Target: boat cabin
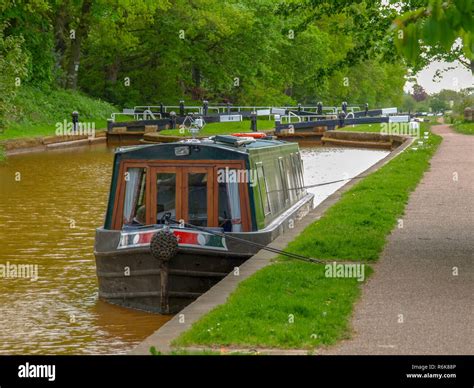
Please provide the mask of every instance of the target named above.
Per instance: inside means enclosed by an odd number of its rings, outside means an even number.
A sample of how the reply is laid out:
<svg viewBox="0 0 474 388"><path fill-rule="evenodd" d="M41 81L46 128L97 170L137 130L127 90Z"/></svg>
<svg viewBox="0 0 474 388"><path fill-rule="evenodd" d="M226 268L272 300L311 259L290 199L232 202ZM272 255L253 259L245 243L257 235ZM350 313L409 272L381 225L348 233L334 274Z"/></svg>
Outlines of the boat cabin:
<svg viewBox="0 0 474 388"><path fill-rule="evenodd" d="M302 162L297 144L273 140L226 136L217 136L212 139L201 141L196 140L173 143L144 145L117 149L115 154L113 175L104 229L113 230L127 230L159 225L165 222L164 214L171 213L171 219L201 227L217 228L225 232L237 233L254 232L265 228L305 196Z"/></svg>

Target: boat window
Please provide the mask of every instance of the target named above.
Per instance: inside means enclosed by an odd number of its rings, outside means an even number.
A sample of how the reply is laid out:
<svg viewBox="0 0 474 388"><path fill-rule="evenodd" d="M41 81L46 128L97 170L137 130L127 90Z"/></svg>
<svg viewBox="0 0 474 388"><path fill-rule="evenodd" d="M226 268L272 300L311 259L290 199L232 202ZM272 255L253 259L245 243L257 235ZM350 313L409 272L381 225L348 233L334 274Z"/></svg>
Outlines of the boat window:
<svg viewBox="0 0 474 388"><path fill-rule="evenodd" d="M300 186L299 181L299 172L297 164L297 157L295 153L291 153L290 158L290 164L293 177L293 185L291 189L292 193L293 194L297 197L299 197L300 190L299 187Z"/></svg>
<svg viewBox="0 0 474 388"><path fill-rule="evenodd" d="M268 190L268 186L264 172L264 170L263 166L261 162L257 162L259 163L256 163L257 177L258 185L260 196L262 202L262 206L264 210L264 214L267 215L271 213L270 200L269 201Z"/></svg>
<svg viewBox="0 0 474 388"><path fill-rule="evenodd" d="M242 225L240 203L240 198L238 177L238 173L237 169L219 169L217 177L221 177L224 179L218 179L218 225L223 228L226 232L242 232Z"/></svg>
<svg viewBox="0 0 474 388"><path fill-rule="evenodd" d="M295 153L294 156L293 162L293 166L295 171L295 183L297 188L296 193L297 191L298 196L302 193L304 189L303 188L304 185L303 180L302 167L302 163L299 157L299 153Z"/></svg>
<svg viewBox="0 0 474 388"><path fill-rule="evenodd" d="M297 196L296 188L297 186L297 177L295 169L293 167L293 158L294 154L292 153L285 158L286 176L288 184L288 195L290 199L290 202L294 202L296 200Z"/></svg>
<svg viewBox="0 0 474 388"><path fill-rule="evenodd" d="M160 224L162 223L162 218L167 212L171 213L171 218L176 219L176 173L164 173L162 172L157 174L156 182L157 186L157 223Z"/></svg>
<svg viewBox="0 0 474 388"><path fill-rule="evenodd" d="M288 184L286 170L284 160L281 156L278 160L279 164L280 177L282 185L282 196L284 201L286 202L289 200L288 191Z"/></svg>
<svg viewBox="0 0 474 388"><path fill-rule="evenodd" d="M208 173L188 173L188 222L191 224L204 227L208 225L207 192Z"/></svg>
<svg viewBox="0 0 474 388"><path fill-rule="evenodd" d="M293 190L297 197L299 198L300 195L302 191L302 185L301 166L298 153L293 153L292 156L291 162L292 166L292 171L294 171L294 187L293 185L294 190Z"/></svg>
<svg viewBox="0 0 474 388"><path fill-rule="evenodd" d="M297 164L299 172L299 182L301 188L301 192L304 192L305 188L304 187L304 166L303 161L300 157L300 155L298 152L297 157Z"/></svg>
<svg viewBox="0 0 474 388"><path fill-rule="evenodd" d="M146 209L145 205L146 185L146 168L129 168L125 175L126 185L123 212L123 225L146 225Z"/></svg>

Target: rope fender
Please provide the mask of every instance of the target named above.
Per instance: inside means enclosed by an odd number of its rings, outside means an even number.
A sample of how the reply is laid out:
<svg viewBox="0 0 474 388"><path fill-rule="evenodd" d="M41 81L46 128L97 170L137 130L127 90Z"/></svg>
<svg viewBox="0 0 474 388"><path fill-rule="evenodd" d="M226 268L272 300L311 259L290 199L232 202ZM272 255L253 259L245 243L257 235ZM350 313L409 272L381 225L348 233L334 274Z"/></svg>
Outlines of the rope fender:
<svg viewBox="0 0 474 388"><path fill-rule="evenodd" d="M162 262L165 263L169 261L177 254L178 248L178 242L177 238L173 233L173 232L166 228L158 231L152 237L150 241L150 250L153 257Z"/></svg>

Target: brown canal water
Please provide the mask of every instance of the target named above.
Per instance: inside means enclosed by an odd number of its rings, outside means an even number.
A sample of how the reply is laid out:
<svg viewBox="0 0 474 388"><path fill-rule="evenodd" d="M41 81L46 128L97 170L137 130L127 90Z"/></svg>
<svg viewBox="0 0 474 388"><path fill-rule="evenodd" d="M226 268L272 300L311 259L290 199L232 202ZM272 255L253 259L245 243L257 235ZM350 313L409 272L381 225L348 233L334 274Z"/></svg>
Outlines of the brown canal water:
<svg viewBox="0 0 474 388"><path fill-rule="evenodd" d="M0 166L0 354L125 354L171 318L112 306L98 299L93 249L95 228L102 224L109 190L113 151L102 145L12 156ZM305 164L305 179L307 185L351 177L366 169L389 153L384 151L310 147L302 147L302 153ZM318 203L345 183L338 183L312 189ZM23 272L24 278L6 277L6 269L11 276L14 265L28 265L29 272Z"/></svg>

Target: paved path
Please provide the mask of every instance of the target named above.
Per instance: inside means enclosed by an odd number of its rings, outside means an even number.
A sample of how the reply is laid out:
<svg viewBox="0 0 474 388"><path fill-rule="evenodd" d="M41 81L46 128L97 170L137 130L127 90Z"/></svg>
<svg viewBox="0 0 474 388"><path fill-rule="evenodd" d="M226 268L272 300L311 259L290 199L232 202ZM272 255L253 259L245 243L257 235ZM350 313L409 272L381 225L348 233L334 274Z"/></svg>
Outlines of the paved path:
<svg viewBox="0 0 474 388"><path fill-rule="evenodd" d="M432 165L409 200L403 220L403 228L393 230L379 263L375 267L375 273L366 286L353 318L354 337L321 353L328 354L474 354L474 136L455 134L447 125L433 127L434 132L443 136L444 141L432 159ZM458 182L453 180L453 173L458 173ZM454 267L458 267L458 276L453 275Z"/></svg>

